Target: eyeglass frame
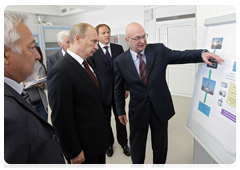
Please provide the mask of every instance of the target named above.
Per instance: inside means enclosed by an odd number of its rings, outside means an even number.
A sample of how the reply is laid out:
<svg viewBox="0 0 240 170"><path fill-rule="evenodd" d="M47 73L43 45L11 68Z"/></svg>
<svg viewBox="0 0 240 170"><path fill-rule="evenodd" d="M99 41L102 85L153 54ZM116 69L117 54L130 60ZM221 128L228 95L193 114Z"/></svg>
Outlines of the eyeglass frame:
<svg viewBox="0 0 240 170"><path fill-rule="evenodd" d="M141 39L145 39L148 38L148 34L146 32L142 37L134 38L132 38L128 37L128 38L133 40L136 41L141 41Z"/></svg>

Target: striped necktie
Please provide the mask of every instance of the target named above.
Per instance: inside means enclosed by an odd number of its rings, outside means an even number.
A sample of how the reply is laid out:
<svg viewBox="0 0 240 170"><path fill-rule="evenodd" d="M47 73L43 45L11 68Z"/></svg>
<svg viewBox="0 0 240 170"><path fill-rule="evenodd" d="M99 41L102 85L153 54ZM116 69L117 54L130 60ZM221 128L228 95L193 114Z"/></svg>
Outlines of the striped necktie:
<svg viewBox="0 0 240 170"><path fill-rule="evenodd" d="M23 90L21 94L21 95L31 106L31 100L28 93L26 92L28 91Z"/></svg>
<svg viewBox="0 0 240 170"><path fill-rule="evenodd" d="M140 76L140 77L144 85L147 85L146 68L146 65L142 58L142 54L141 53L137 54L137 55L140 60L139 66Z"/></svg>

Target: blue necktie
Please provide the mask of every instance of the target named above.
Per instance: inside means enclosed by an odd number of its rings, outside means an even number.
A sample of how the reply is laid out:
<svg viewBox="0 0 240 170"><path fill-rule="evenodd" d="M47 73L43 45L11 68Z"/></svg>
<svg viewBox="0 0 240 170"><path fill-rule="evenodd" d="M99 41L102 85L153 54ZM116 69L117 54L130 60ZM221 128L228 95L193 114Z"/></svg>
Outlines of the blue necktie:
<svg viewBox="0 0 240 170"><path fill-rule="evenodd" d="M109 52L108 51L108 46L104 46L106 47L102 47L106 49L106 54L105 54L108 60L110 65L112 66L112 57L111 57Z"/></svg>

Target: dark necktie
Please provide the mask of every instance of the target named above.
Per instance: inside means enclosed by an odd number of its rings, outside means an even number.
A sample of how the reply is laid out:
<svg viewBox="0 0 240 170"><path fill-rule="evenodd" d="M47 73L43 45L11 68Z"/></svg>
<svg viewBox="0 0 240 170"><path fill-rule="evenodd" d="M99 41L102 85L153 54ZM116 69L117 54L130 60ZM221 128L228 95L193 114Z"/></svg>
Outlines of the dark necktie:
<svg viewBox="0 0 240 170"><path fill-rule="evenodd" d="M26 92L28 91L23 90L21 94L26 101L30 104L31 104L30 98L28 93Z"/></svg>
<svg viewBox="0 0 240 170"><path fill-rule="evenodd" d="M110 54L108 50L108 46L103 47L106 49L106 53L105 54L108 60L110 65L112 65L112 56L111 58Z"/></svg>
<svg viewBox="0 0 240 170"><path fill-rule="evenodd" d="M93 73L90 69L88 64L85 59L83 62L83 64L85 68L85 69L92 79L97 86L100 91L99 86L97 79Z"/></svg>
<svg viewBox="0 0 240 170"><path fill-rule="evenodd" d="M146 69L146 65L142 58L142 54L141 53L136 55L140 58L139 69L140 73L140 77L142 81L146 86L147 84Z"/></svg>

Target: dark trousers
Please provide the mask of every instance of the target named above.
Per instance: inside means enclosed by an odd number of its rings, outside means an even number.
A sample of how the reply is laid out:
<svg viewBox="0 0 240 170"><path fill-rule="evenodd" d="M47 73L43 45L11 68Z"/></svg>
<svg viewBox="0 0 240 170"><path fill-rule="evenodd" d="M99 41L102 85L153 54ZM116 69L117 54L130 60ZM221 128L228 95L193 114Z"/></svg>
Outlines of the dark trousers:
<svg viewBox="0 0 240 170"><path fill-rule="evenodd" d="M151 131L151 138L153 154L153 164L165 164L167 155L168 141L168 123L162 123L151 106L151 110L149 114L150 118L149 124ZM146 143L148 131L149 127L143 128L138 128L130 125L130 141L131 157L133 164L143 164L145 159ZM149 113L145 113L143 114L147 114Z"/></svg>
<svg viewBox="0 0 240 170"><path fill-rule="evenodd" d="M114 142L114 138L112 129L111 124L111 108L113 108L113 112L115 117L116 127L117 140L120 145L123 146L127 145L128 141L127 136L126 126L125 126L119 122L118 116L114 102L112 103L114 104L107 106L106 106L108 122L109 124L110 140L110 142L111 146L112 146Z"/></svg>
<svg viewBox="0 0 240 170"><path fill-rule="evenodd" d="M69 159L68 163L68 167L71 168L105 168L106 166L106 155L107 154L103 153L94 158L90 160L85 160L84 162L77 166L71 165L71 161Z"/></svg>

